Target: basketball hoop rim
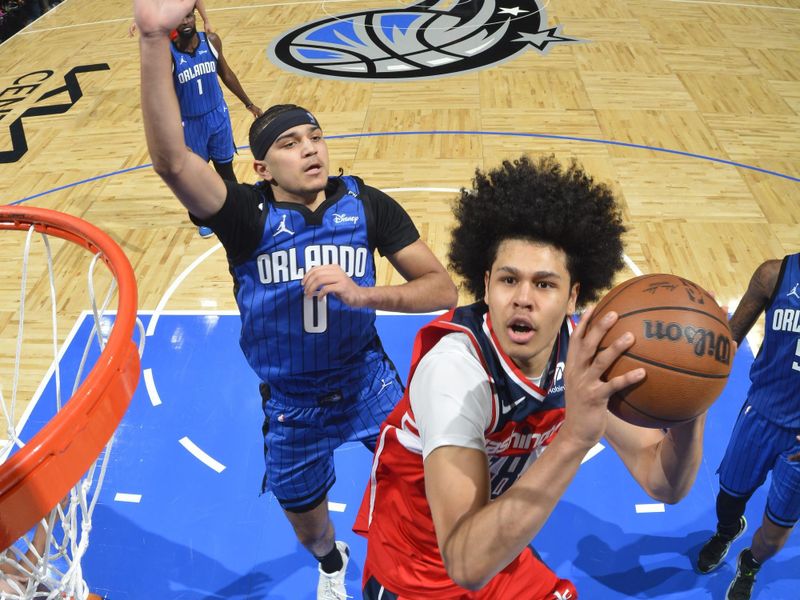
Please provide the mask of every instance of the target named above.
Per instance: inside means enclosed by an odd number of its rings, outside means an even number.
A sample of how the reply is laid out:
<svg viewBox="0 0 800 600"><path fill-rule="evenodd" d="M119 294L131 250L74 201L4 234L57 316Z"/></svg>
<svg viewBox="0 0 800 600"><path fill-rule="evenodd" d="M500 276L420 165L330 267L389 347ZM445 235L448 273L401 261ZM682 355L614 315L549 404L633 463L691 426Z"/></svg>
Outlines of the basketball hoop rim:
<svg viewBox="0 0 800 600"><path fill-rule="evenodd" d="M83 219L50 209L6 205L0 207L0 230L28 230L32 226L36 232L61 238L81 246L94 254L101 253L101 257L117 281L119 301L114 326L106 344L93 368L63 408L22 448L0 466L0 551L5 550L52 510L90 467L110 439L126 410L138 382L140 370L138 349L132 340L137 316L137 287L133 269L123 250L109 235Z"/></svg>

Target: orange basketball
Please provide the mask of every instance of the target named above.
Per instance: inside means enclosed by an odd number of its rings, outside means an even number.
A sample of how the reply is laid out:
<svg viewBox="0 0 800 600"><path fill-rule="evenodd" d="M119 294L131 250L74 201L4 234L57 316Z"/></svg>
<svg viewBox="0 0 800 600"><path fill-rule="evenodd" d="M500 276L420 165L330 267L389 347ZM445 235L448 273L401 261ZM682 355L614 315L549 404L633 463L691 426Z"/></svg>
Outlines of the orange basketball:
<svg viewBox="0 0 800 600"><path fill-rule="evenodd" d="M696 417L709 408L725 386L731 368L734 348L726 314L703 288L688 280L669 274L652 274L633 278L613 288L597 305L590 320L595 321L612 310L618 313L619 319L603 338L600 345L601 350L628 331L635 335L635 344L616 360L604 375L605 380L643 366L647 374L643 381L613 396L609 403L609 411L635 425L654 428L667 428Z"/></svg>

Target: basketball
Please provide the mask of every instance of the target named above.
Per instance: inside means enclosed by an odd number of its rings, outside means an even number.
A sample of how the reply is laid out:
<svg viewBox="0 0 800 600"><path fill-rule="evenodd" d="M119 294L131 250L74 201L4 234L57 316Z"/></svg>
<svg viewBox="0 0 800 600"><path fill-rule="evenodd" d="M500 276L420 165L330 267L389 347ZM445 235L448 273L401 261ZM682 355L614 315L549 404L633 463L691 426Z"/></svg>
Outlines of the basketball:
<svg viewBox="0 0 800 600"><path fill-rule="evenodd" d="M607 380L639 367L645 368L646 376L644 380L612 396L609 402L609 410L622 419L635 425L652 428L668 428L697 417L709 408L725 386L732 366L733 350L732 336L725 313L709 293L695 283L671 274L650 274L631 279L610 290L597 305L591 317L592 321L602 318L608 311L615 311L620 318L602 339L598 351L607 347L627 331L635 335L635 343L614 362L603 376Z"/></svg>

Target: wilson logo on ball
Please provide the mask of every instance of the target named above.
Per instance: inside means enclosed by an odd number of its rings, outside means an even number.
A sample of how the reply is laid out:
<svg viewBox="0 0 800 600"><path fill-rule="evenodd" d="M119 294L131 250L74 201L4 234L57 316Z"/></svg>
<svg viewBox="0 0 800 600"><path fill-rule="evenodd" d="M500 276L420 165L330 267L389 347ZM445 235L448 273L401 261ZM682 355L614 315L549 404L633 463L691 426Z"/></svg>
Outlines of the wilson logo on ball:
<svg viewBox="0 0 800 600"><path fill-rule="evenodd" d="M694 354L699 357L709 355L722 364L729 364L731 356L731 341L727 336L702 328L698 328L691 325L685 326L675 322L666 323L662 321L643 320L644 338L660 340L665 339L676 342L682 339L693 346Z"/></svg>

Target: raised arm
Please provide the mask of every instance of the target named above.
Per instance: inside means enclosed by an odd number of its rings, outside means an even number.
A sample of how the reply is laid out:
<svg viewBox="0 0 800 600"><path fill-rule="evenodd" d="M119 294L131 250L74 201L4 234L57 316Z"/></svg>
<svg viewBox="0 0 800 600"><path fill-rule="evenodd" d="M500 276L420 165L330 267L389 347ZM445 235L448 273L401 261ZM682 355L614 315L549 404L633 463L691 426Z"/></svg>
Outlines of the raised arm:
<svg viewBox="0 0 800 600"><path fill-rule="evenodd" d="M693 420L670 428L667 432L634 426L610 414L606 435L606 439L619 455L634 478L649 496L667 504L675 504L688 493L694 482L702 459L703 437L706 418L706 412Z"/></svg>
<svg viewBox="0 0 800 600"><path fill-rule="evenodd" d="M195 4L195 8L199 13L203 21L204 25L204 31L207 33L213 33L214 29L207 14L205 6L204 0L196 0Z"/></svg>
<svg viewBox="0 0 800 600"><path fill-rule="evenodd" d="M644 372L640 368L604 383L600 378L613 361L632 343L632 338L620 338L600 353L596 353L599 341L616 319L612 312L610 319L601 321L587 333L585 329L588 319L584 318L572 335L566 368L566 419L555 439L522 476L495 500L489 501L489 471L485 453L474 449L444 446L431 452L424 463L426 494L433 518L440 551L449 575L457 584L472 590L478 590L514 559L540 530L570 483L587 451L599 440L605 430L608 398L614 393L641 379Z"/></svg>
<svg viewBox="0 0 800 600"><path fill-rule="evenodd" d="M754 271L746 291L729 322L735 343L740 344L764 310L775 289L782 261L773 259L763 263Z"/></svg>
<svg viewBox="0 0 800 600"><path fill-rule="evenodd" d="M639 428L610 415L606 438L619 454L631 474L651 497L667 503L675 503L686 495L694 483L702 457L703 436L706 417L705 413L692 421L670 428L666 433L660 430ZM759 266L753 274L747 290L729 322L736 345L740 344L765 308L774 291L780 270L782 260L768 260Z"/></svg>
<svg viewBox="0 0 800 600"><path fill-rule="evenodd" d="M135 21L140 33L141 87L141 101L144 125L148 148L154 169L188 210L199 218L207 218L217 213L225 201L226 187L220 176L201 159L187 148L184 142L180 111L173 84L169 32L176 27L193 6L193 0L134 0Z"/></svg>
<svg viewBox="0 0 800 600"><path fill-rule="evenodd" d="M217 71L218 75L227 88L245 105L245 108L251 112L255 118L261 116L262 110L252 102L244 90L235 74L228 64L223 54L222 46L222 42L218 35L209 33L207 38L217 51L218 55L218 62Z"/></svg>

